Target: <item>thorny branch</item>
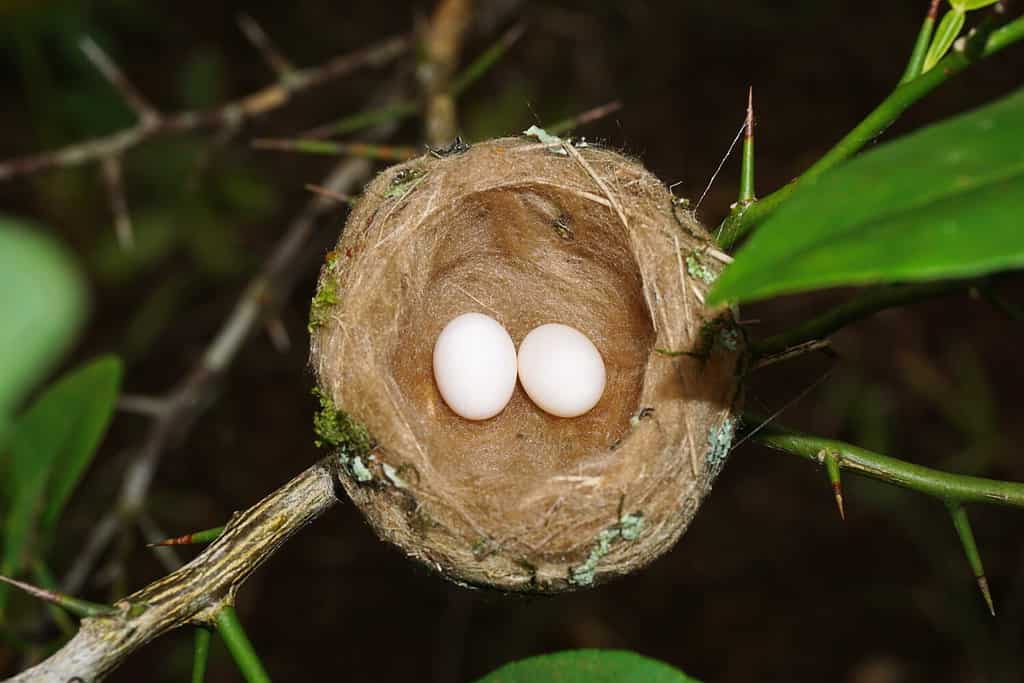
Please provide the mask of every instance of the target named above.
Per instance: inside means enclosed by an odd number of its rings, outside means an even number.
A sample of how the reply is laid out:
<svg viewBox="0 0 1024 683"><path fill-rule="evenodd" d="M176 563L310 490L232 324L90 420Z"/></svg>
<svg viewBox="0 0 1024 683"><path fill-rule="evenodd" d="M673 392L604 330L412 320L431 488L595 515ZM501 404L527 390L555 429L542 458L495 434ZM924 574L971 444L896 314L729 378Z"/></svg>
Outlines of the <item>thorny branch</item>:
<svg viewBox="0 0 1024 683"><path fill-rule="evenodd" d="M336 503L333 464L330 457L308 469L249 509L235 515L218 538L191 562L116 603L116 613L83 619L76 635L48 659L10 679L9 683L66 683L70 681L98 681L116 668L132 653L146 643L171 630L186 625L213 626L224 609L233 605L236 593L244 581L289 538Z"/></svg>
<svg viewBox="0 0 1024 683"><path fill-rule="evenodd" d="M98 67L134 110L140 113L140 119L135 126L104 136L43 153L0 162L0 181L49 169L70 167L116 157L139 144L160 136L205 128L234 127L275 110L290 102L297 95L350 73L363 66L382 66L405 52L409 45L408 37L394 37L367 48L336 57L319 66L290 72L271 85L214 109L198 111L186 111L165 115L160 114L147 104L109 58L91 41L84 42L83 47Z"/></svg>

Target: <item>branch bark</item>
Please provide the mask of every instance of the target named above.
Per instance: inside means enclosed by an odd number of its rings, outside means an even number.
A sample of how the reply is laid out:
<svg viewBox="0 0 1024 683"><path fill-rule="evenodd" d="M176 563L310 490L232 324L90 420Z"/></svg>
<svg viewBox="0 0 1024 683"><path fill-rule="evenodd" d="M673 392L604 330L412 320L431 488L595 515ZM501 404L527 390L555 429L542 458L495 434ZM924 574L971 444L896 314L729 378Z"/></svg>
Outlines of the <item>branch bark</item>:
<svg viewBox="0 0 1024 683"><path fill-rule="evenodd" d="M456 109L451 85L453 76L457 67L463 39L472 14L472 0L442 0L433 14L425 32L422 43L424 58L418 69L418 74L425 98L425 129L427 144L438 148L445 147L455 138L457 130Z"/></svg>
<svg viewBox="0 0 1024 683"><path fill-rule="evenodd" d="M335 472L332 458L325 458L250 508L234 516L219 537L191 562L116 603L117 614L84 619L77 634L53 655L39 664L9 679L9 683L67 683L73 681L92 683L101 680L141 646L159 636L183 625L215 626L218 614L226 607L233 605L236 593L246 579L288 539L335 504Z"/></svg>

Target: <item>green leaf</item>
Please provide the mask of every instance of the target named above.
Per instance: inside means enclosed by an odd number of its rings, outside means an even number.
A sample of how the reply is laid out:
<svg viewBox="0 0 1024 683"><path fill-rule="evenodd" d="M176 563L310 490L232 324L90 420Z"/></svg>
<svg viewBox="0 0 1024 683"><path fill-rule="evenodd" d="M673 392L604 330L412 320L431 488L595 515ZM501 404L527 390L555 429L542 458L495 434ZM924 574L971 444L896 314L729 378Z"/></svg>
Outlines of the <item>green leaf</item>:
<svg viewBox="0 0 1024 683"><path fill-rule="evenodd" d="M966 16L963 10L954 8L944 15L936 31L931 45L925 57L923 72L927 72L937 64L948 51L964 26Z"/></svg>
<svg viewBox="0 0 1024 683"><path fill-rule="evenodd" d="M122 371L121 361L111 356L105 356L67 374L47 389L12 426L10 474L6 483L11 504L4 531L4 543L0 574L11 575L20 569L33 551L51 535L65 504L92 458L110 422L118 393Z"/></svg>
<svg viewBox="0 0 1024 683"><path fill-rule="evenodd" d="M1000 0L956 0L958 1L952 4L963 11L968 11L980 9L994 4Z"/></svg>
<svg viewBox="0 0 1024 683"><path fill-rule="evenodd" d="M759 299L774 295L843 285L969 277L1024 266L1024 232L1019 227L1024 188L1024 159L1020 142L1024 137L1024 89L993 104L925 129L863 155L806 184L801 184L791 199L764 223L737 255L735 262L722 273L708 299L708 303Z"/></svg>
<svg viewBox="0 0 1024 683"><path fill-rule="evenodd" d="M700 683L695 679L690 677L664 663L627 651L583 649L533 657L505 665L477 681L477 683Z"/></svg>
<svg viewBox="0 0 1024 683"><path fill-rule="evenodd" d="M0 292L4 293L0 301L0 386L0 424L6 421L29 391L39 382L72 341L74 334L84 319L87 303L84 282L77 267L59 244L28 224L0 215ZM4 433L0 426L0 443Z"/></svg>

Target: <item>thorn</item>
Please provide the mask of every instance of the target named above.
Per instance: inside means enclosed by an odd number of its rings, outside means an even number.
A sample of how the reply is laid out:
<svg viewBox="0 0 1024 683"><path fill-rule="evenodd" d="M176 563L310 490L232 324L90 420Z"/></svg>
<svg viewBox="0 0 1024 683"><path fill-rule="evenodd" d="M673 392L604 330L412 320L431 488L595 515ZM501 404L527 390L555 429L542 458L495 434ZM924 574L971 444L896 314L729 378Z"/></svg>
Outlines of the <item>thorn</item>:
<svg viewBox="0 0 1024 683"><path fill-rule="evenodd" d="M109 195L117 239L121 249L127 251L133 249L135 244L133 225L128 208L123 181L122 166L120 157L112 156L103 159L102 168L103 176Z"/></svg>
<svg viewBox="0 0 1024 683"><path fill-rule="evenodd" d="M976 578L976 581L989 610L991 616L995 618L996 614L994 604L987 579L984 575Z"/></svg>
<svg viewBox="0 0 1024 683"><path fill-rule="evenodd" d="M153 397L141 395L127 394L122 394L118 399L116 405L117 409L121 411L156 419L162 419L171 409L171 401L163 397Z"/></svg>
<svg viewBox="0 0 1024 683"><path fill-rule="evenodd" d="M114 62L91 37L83 37L79 42L80 49L94 66L111 85L115 88L125 101L136 113L143 124L147 126L155 125L160 120L160 116L156 109L149 103L125 76L121 70Z"/></svg>
<svg viewBox="0 0 1024 683"><path fill-rule="evenodd" d="M982 596L991 615L995 617L995 609L988 582L965 507L958 501L947 501L946 505L952 517L953 523L959 537L970 567Z"/></svg>
<svg viewBox="0 0 1024 683"><path fill-rule="evenodd" d="M305 184L305 189L315 194L332 199L340 203L347 204L352 204L354 200L352 196L340 193L318 185L312 184Z"/></svg>
<svg viewBox="0 0 1024 683"><path fill-rule="evenodd" d="M116 613L118 610L109 606L86 601L57 592L48 590L20 581L0 575L0 582L16 587L34 597L59 606L72 614L81 618L102 616Z"/></svg>
<svg viewBox="0 0 1024 683"><path fill-rule="evenodd" d="M248 14L241 13L236 16L236 21L244 36L261 55L268 66L280 79L285 80L295 72L295 67L289 62L277 48L260 25Z"/></svg>
<svg viewBox="0 0 1024 683"><path fill-rule="evenodd" d="M845 521L845 514L840 469L841 456L839 452L834 450L825 450L819 455L823 459L841 519Z"/></svg>
<svg viewBox="0 0 1024 683"><path fill-rule="evenodd" d="M756 201L754 185L754 127L755 123L753 103L753 89L751 85L748 91L748 98L746 118L744 126L745 132L742 156L741 178L738 202L738 207L742 207Z"/></svg>
<svg viewBox="0 0 1024 683"><path fill-rule="evenodd" d="M753 89L751 84L748 89L748 100L746 126L746 139L753 139L754 120L753 99Z"/></svg>
<svg viewBox="0 0 1024 683"><path fill-rule="evenodd" d="M622 108L622 103L618 99L586 111L546 127L547 132L553 135L560 135L571 131L582 126L613 114Z"/></svg>
<svg viewBox="0 0 1024 683"><path fill-rule="evenodd" d="M286 327L280 317L273 317L267 319L265 323L268 335L272 343L278 352L283 353L287 352L291 346L290 338Z"/></svg>
<svg viewBox="0 0 1024 683"><path fill-rule="evenodd" d="M221 526L163 540L156 543L147 544L147 548L178 545L186 545L208 543L216 539L223 531L225 527Z"/></svg>

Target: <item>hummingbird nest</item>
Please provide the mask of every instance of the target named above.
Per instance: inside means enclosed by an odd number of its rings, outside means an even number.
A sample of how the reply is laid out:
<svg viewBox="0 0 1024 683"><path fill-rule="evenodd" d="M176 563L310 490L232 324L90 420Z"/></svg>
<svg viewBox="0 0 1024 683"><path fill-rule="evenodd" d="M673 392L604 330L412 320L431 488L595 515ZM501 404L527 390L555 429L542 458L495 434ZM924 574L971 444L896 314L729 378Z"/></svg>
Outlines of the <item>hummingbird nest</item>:
<svg viewBox="0 0 1024 683"><path fill-rule="evenodd" d="M496 139L443 154L435 152L385 170L367 186L321 272L311 314L311 357L323 406L316 422L320 440L338 451L338 480L381 537L456 582L524 592L558 592L585 587L635 571L669 550L690 523L729 451L739 400L739 375L746 358L745 341L728 308L706 309L702 299L727 257L716 250L709 235L659 181L634 160L607 149L566 144L546 136L542 142L526 137ZM553 417L534 405L518 385L505 411L486 421L467 421L451 411L439 395L432 372L432 345L447 322L468 311L489 314L505 327L517 345L537 325L562 322L586 334L599 349L607 368L606 391L594 410L575 418Z"/></svg>

